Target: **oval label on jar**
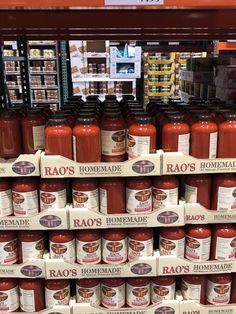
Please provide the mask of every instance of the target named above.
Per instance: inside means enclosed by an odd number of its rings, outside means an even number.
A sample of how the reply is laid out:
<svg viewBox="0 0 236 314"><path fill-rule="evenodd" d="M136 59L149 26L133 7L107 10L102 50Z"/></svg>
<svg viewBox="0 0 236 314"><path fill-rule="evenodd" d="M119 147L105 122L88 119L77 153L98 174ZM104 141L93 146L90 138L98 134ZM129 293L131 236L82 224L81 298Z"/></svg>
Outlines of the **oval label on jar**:
<svg viewBox="0 0 236 314"><path fill-rule="evenodd" d="M145 246L143 243L136 241L131 241L133 240L129 241L129 246L133 251L140 252L144 250Z"/></svg>
<svg viewBox="0 0 236 314"><path fill-rule="evenodd" d="M164 306L162 307L161 307L155 310L154 314L174 314L175 312L175 310L173 308L165 306Z"/></svg>
<svg viewBox="0 0 236 314"><path fill-rule="evenodd" d="M218 294L225 294L229 291L230 287L227 285L217 285L214 287L214 291Z"/></svg>
<svg viewBox="0 0 236 314"><path fill-rule="evenodd" d="M144 174L150 173L151 172L155 169L155 165L150 161L146 160L143 160L135 162L132 166L132 170L137 173Z"/></svg>
<svg viewBox="0 0 236 314"><path fill-rule="evenodd" d="M2 292L0 292L0 302L3 302L7 300L8 299L8 295L6 293Z"/></svg>
<svg viewBox="0 0 236 314"><path fill-rule="evenodd" d="M125 131L120 131L113 133L112 138L112 140L115 142L119 142L117 143L122 142L125 140Z"/></svg>
<svg viewBox="0 0 236 314"><path fill-rule="evenodd" d="M13 202L13 203L18 204L22 204L24 201L25 200L23 195L19 193L15 192L12 192Z"/></svg>
<svg viewBox="0 0 236 314"><path fill-rule="evenodd" d="M41 193L40 198L41 199L43 203L47 204L51 204L55 202L56 200L56 199L55 195L54 195L50 193Z"/></svg>
<svg viewBox="0 0 236 314"><path fill-rule="evenodd" d="M160 243L161 247L163 247L165 250L170 251L174 250L176 246L175 243L169 240L165 239L161 239Z"/></svg>
<svg viewBox="0 0 236 314"><path fill-rule="evenodd" d="M54 253L57 254L61 255L66 253L67 249L68 248L64 245L60 244L55 244L55 243L51 245L51 248Z"/></svg>
<svg viewBox="0 0 236 314"><path fill-rule="evenodd" d="M102 291L105 296L110 297L114 297L116 294L116 290L112 288L108 287L102 287Z"/></svg>
<svg viewBox="0 0 236 314"><path fill-rule="evenodd" d="M179 216L178 214L172 211L167 211L160 213L157 217L157 221L163 224L170 224L174 223L178 220Z"/></svg>
<svg viewBox="0 0 236 314"><path fill-rule="evenodd" d="M89 198L87 194L82 192L74 192L73 195L74 200L78 203L83 203L87 202Z"/></svg>
<svg viewBox="0 0 236 314"><path fill-rule="evenodd" d="M136 143L135 138L134 140L134 136L133 138L129 133L128 138L128 147L134 147Z"/></svg>
<svg viewBox="0 0 236 314"><path fill-rule="evenodd" d="M34 164L30 162L26 161L19 161L21 162L17 162L12 165L12 169L16 174L23 175L27 175L32 174L35 170L36 169Z"/></svg>
<svg viewBox="0 0 236 314"><path fill-rule="evenodd" d="M17 239L13 240L4 245L4 251L9 252L7 253L14 252L16 250L17 246Z"/></svg>
<svg viewBox="0 0 236 314"><path fill-rule="evenodd" d="M79 288L78 291L79 295L83 298L90 298L94 295L94 291L92 289L86 288Z"/></svg>
<svg viewBox="0 0 236 314"><path fill-rule="evenodd" d="M124 245L120 242L108 242L106 246L109 251L112 252L118 252L122 250L123 246Z"/></svg>
<svg viewBox="0 0 236 314"><path fill-rule="evenodd" d="M131 268L131 272L137 275L144 275L149 273L153 270L152 269L151 265L150 265L146 263L138 263L134 265Z"/></svg>
<svg viewBox="0 0 236 314"><path fill-rule="evenodd" d="M231 241L230 245L233 249L234 248L236 247L236 238L235 238Z"/></svg>
<svg viewBox="0 0 236 314"><path fill-rule="evenodd" d="M140 202L144 202L148 200L149 198L150 200L151 195L150 191L146 190L144 191L140 191L135 194L135 199L139 201Z"/></svg>
<svg viewBox="0 0 236 314"><path fill-rule="evenodd" d="M42 269L37 266L33 265L29 265L22 267L21 270L20 270L23 275L27 277L37 277L41 275L42 273Z"/></svg>
<svg viewBox="0 0 236 314"><path fill-rule="evenodd" d="M169 294L169 289L165 287L161 286L154 286L153 289L155 294L157 294L159 296L165 296Z"/></svg>
<svg viewBox="0 0 236 314"><path fill-rule="evenodd" d="M163 191L159 189L155 189L154 191L153 189L153 197L158 201L163 201L167 198L167 194Z"/></svg>
<svg viewBox="0 0 236 314"><path fill-rule="evenodd" d="M148 288L143 287L140 287L132 289L132 294L137 297L145 297L143 296L147 295L148 291Z"/></svg>
<svg viewBox="0 0 236 314"><path fill-rule="evenodd" d="M88 243L84 245L83 246L83 250L87 253L93 253L97 251L99 247L99 243Z"/></svg>
<svg viewBox="0 0 236 314"><path fill-rule="evenodd" d="M39 221L39 222L43 227L50 228L55 228L61 225L62 221L61 218L55 215L46 215L42 217L41 217Z"/></svg>
<svg viewBox="0 0 236 314"><path fill-rule="evenodd" d="M53 298L56 300L61 301L59 300L64 300L69 294L69 290L67 289L62 289L64 290L60 290L53 294Z"/></svg>
<svg viewBox="0 0 236 314"><path fill-rule="evenodd" d="M194 249L196 249L200 247L200 242L199 242L195 239L191 238L187 236L186 239L186 244L189 248Z"/></svg>

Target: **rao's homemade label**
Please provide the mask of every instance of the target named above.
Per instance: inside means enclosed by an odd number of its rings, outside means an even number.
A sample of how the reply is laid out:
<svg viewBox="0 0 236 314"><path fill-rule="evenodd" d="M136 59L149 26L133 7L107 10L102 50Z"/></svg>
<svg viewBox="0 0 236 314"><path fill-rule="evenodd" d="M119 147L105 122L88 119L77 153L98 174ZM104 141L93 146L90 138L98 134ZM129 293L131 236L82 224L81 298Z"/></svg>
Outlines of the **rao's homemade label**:
<svg viewBox="0 0 236 314"><path fill-rule="evenodd" d="M26 242L22 241L21 245L22 249L22 256L23 262L29 261L31 259L41 259L43 258L44 250L44 238L40 239L41 240L30 242Z"/></svg>
<svg viewBox="0 0 236 314"><path fill-rule="evenodd" d="M40 207L41 211L46 210L53 208L57 209L60 208L64 208L66 205L66 189L63 189L63 190L55 192L48 192L40 191Z"/></svg>
<svg viewBox="0 0 236 314"><path fill-rule="evenodd" d="M76 208L85 208L89 210L98 212L99 210L99 198L98 189L94 189L96 190L88 191L81 191L73 190L73 207Z"/></svg>
<svg viewBox="0 0 236 314"><path fill-rule="evenodd" d="M50 250L50 258L53 259L63 259L66 261L70 262L74 262L75 260L75 239L72 240L64 243L57 243L50 241L49 240Z"/></svg>
<svg viewBox="0 0 236 314"><path fill-rule="evenodd" d="M32 127L33 139L34 150L38 150L46 148L45 147L45 138L44 133L45 125L40 125L38 126L34 126Z"/></svg>
<svg viewBox="0 0 236 314"><path fill-rule="evenodd" d="M188 186L190 185L185 184L185 196L184 196L186 203L197 203L197 194L198 188L193 186Z"/></svg>
<svg viewBox="0 0 236 314"><path fill-rule="evenodd" d="M181 288L182 295L185 301L186 300L193 300L199 303L200 303L201 293L201 285L199 284L191 284L183 280L182 279Z"/></svg>
<svg viewBox="0 0 236 314"><path fill-rule="evenodd" d="M12 193L10 189L5 191L0 192L0 217L2 217L10 215L13 213L12 202Z"/></svg>
<svg viewBox="0 0 236 314"><path fill-rule="evenodd" d="M32 216L38 213L38 191L36 190L29 192L22 192L20 193L12 191L13 199L13 205L14 215L17 216Z"/></svg>
<svg viewBox="0 0 236 314"><path fill-rule="evenodd" d="M89 288L82 287L77 284L76 287L76 302L79 303L91 303L91 305L98 306L100 305L101 301L101 291L100 282L99 284L93 287Z"/></svg>
<svg viewBox="0 0 236 314"><path fill-rule="evenodd" d="M236 187L219 187L218 190L217 209L219 211L235 210L236 208Z"/></svg>
<svg viewBox="0 0 236 314"><path fill-rule="evenodd" d="M210 137L209 150L209 159L214 159L216 158L217 148L217 142L218 132L213 132L215 133L210 133Z"/></svg>
<svg viewBox="0 0 236 314"><path fill-rule="evenodd" d="M102 255L103 261L109 264L120 264L126 262L127 258L127 239L125 239L118 241L109 241L103 238L102 241Z"/></svg>
<svg viewBox="0 0 236 314"><path fill-rule="evenodd" d="M118 309L124 306L125 302L125 284L120 285L122 286L114 287L109 287L102 283L101 292L102 290L102 305L107 308L114 309Z"/></svg>
<svg viewBox="0 0 236 314"><path fill-rule="evenodd" d="M189 155L190 139L190 134L188 133L186 134L182 134L178 135L178 152L181 152L187 155Z"/></svg>
<svg viewBox="0 0 236 314"><path fill-rule="evenodd" d="M150 152L150 136L136 136L128 134L128 158L130 159L138 156L144 154L149 154Z"/></svg>
<svg viewBox="0 0 236 314"><path fill-rule="evenodd" d="M123 130L109 131L101 130L102 155L112 156L116 156L124 154L126 150L126 130L122 129Z"/></svg>
<svg viewBox="0 0 236 314"><path fill-rule="evenodd" d="M38 296L35 296L34 290L27 290L20 288L20 306L22 311L27 312L34 312L36 311L35 304L35 298Z"/></svg>
<svg viewBox="0 0 236 314"><path fill-rule="evenodd" d="M70 300L70 287L69 285L63 289L59 290L52 290L45 287L45 299L46 307L52 307L56 305L68 305Z"/></svg>
<svg viewBox="0 0 236 314"><path fill-rule="evenodd" d="M13 288L8 290L1 291L0 298L0 312L2 313L6 313L13 312L19 308L19 298L18 293L19 295L18 288L17 286Z"/></svg>
<svg viewBox="0 0 236 314"><path fill-rule="evenodd" d="M169 255L178 257L182 258L184 257L185 245L185 238L183 238L176 240L170 240L165 238L161 236L159 236L159 245L160 255L162 256Z"/></svg>
<svg viewBox="0 0 236 314"><path fill-rule="evenodd" d="M0 264L13 264L17 262L18 258L18 250L17 239L14 239L14 240L6 242L0 242Z"/></svg>
<svg viewBox="0 0 236 314"><path fill-rule="evenodd" d="M152 212L152 190L151 188L143 190L137 190L126 188L126 211L131 214L144 214Z"/></svg>
<svg viewBox="0 0 236 314"><path fill-rule="evenodd" d="M91 242L84 242L77 239L76 241L77 261L78 263L83 264L95 264L100 263L101 259L101 239Z"/></svg>
<svg viewBox="0 0 236 314"><path fill-rule="evenodd" d="M139 287L135 287L127 283L126 288L126 295L127 305L133 308L138 308L147 307L150 303L150 284Z"/></svg>
<svg viewBox="0 0 236 314"><path fill-rule="evenodd" d="M218 284L213 282L209 280L207 280L207 287L206 294L207 302L211 303L209 304L221 305L228 304L230 301L231 283L225 284Z"/></svg>
<svg viewBox="0 0 236 314"><path fill-rule="evenodd" d="M217 236L216 242L215 259L218 260L231 260L235 258L236 252L236 239L235 237L231 238L224 238Z"/></svg>
<svg viewBox="0 0 236 314"><path fill-rule="evenodd" d="M153 254L153 238L149 239L145 241L137 241L130 238L128 238L128 257L129 261L131 261L143 256L147 256L145 257L152 256Z"/></svg>
<svg viewBox="0 0 236 314"><path fill-rule="evenodd" d="M178 203L178 188L170 189L160 189L153 187L152 191L153 209L154 210L156 210L164 208L169 205L177 205Z"/></svg>
<svg viewBox="0 0 236 314"><path fill-rule="evenodd" d="M190 260L199 262L201 261L205 261L209 260L210 255L210 251L211 237L208 237L203 239L199 239L186 235L186 248L185 257L189 259Z"/></svg>
<svg viewBox="0 0 236 314"><path fill-rule="evenodd" d="M175 283L165 286L155 284L157 283L151 282L151 302L154 304L159 303L165 300L174 300L175 298Z"/></svg>

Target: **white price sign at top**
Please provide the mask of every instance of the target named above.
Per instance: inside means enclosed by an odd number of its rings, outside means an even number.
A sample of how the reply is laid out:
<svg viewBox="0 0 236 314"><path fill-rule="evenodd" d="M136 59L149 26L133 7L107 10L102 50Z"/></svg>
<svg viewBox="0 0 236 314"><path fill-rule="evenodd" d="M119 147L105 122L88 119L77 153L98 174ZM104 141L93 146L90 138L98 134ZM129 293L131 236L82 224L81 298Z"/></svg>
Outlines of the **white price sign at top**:
<svg viewBox="0 0 236 314"><path fill-rule="evenodd" d="M164 4L164 0L105 0L105 5L140 5L144 6L153 5L153 6L158 5L162 5Z"/></svg>

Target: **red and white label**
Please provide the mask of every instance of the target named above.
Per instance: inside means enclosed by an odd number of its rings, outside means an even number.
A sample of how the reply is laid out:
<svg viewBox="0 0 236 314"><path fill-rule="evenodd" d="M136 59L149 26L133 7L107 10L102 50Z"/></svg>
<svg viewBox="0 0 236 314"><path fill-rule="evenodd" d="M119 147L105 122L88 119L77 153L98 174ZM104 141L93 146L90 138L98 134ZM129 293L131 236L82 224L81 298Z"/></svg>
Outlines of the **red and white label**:
<svg viewBox="0 0 236 314"><path fill-rule="evenodd" d="M211 304L220 305L227 304L230 302L231 284L232 283L224 284L218 284L213 282L209 280L207 280L207 285L206 294L207 302L209 302Z"/></svg>
<svg viewBox="0 0 236 314"><path fill-rule="evenodd" d="M50 258L53 259L63 259L66 261L71 262L75 262L75 239L72 240L64 243L58 243L50 241L49 240L50 248Z"/></svg>
<svg viewBox="0 0 236 314"><path fill-rule="evenodd" d="M128 134L128 158L130 159L138 156L144 154L149 154L150 152L150 136L136 136Z"/></svg>
<svg viewBox="0 0 236 314"><path fill-rule="evenodd" d="M95 306L99 306L101 302L101 293L100 288L101 290L100 283L99 284L93 287L89 288L82 287L77 284L76 287L76 302L79 303L90 303L90 304Z"/></svg>
<svg viewBox="0 0 236 314"><path fill-rule="evenodd" d="M107 214L107 210L108 206L107 201L107 190L102 188L99 189L100 197L100 212L104 214Z"/></svg>
<svg viewBox="0 0 236 314"><path fill-rule="evenodd" d="M185 184L185 196L184 196L186 203L197 203L197 198L198 188L196 187Z"/></svg>
<svg viewBox="0 0 236 314"><path fill-rule="evenodd" d="M8 290L1 291L0 300L0 312L2 313L6 313L13 312L18 309L20 305L19 301L19 297L18 286Z"/></svg>
<svg viewBox="0 0 236 314"><path fill-rule="evenodd" d="M181 152L187 155L189 155L190 141L190 134L188 133L186 134L182 134L178 135L178 152Z"/></svg>
<svg viewBox="0 0 236 314"><path fill-rule="evenodd" d="M126 238L122 240L118 241L109 241L103 238L102 239L102 257L103 261L109 264L119 264L123 263L127 261L127 240Z"/></svg>
<svg viewBox="0 0 236 314"><path fill-rule="evenodd" d="M211 237L203 238L205 239L200 239L188 236L187 234L186 236L186 244L185 257L190 260L199 262L200 261L205 261L209 260L210 255L210 251Z"/></svg>
<svg viewBox="0 0 236 314"><path fill-rule="evenodd" d="M66 197L66 189L63 189L63 190L55 192L50 192L40 191L40 207L41 211L51 209L65 208L67 202Z"/></svg>
<svg viewBox="0 0 236 314"><path fill-rule="evenodd" d="M209 159L214 159L216 158L217 148L217 142L218 132L212 132L214 133L210 133L209 151Z"/></svg>
<svg viewBox="0 0 236 314"><path fill-rule="evenodd" d="M117 156L122 155L125 153L126 149L126 131L127 130L123 129L122 130L110 131L101 130L102 155L113 156Z"/></svg>
<svg viewBox="0 0 236 314"><path fill-rule="evenodd" d="M151 282L151 303L156 304L161 302L164 300L174 300L175 298L175 283L166 286L160 285L158 285L153 282Z"/></svg>
<svg viewBox="0 0 236 314"><path fill-rule="evenodd" d="M187 282L182 279L181 288L182 295L185 301L186 300L193 300L199 303L200 303L201 293L201 285L199 284L191 284Z"/></svg>
<svg viewBox="0 0 236 314"><path fill-rule="evenodd" d="M236 208L236 187L219 187L218 190L217 209L219 211L235 210Z"/></svg>
<svg viewBox="0 0 236 314"><path fill-rule="evenodd" d="M98 189L94 189L96 190L88 191L81 191L73 190L73 207L76 208L85 208L92 211L98 212L99 210L99 198Z"/></svg>
<svg viewBox="0 0 236 314"><path fill-rule="evenodd" d="M144 214L152 212L152 190L151 188L143 190L137 190L126 188L126 211L131 214Z"/></svg>
<svg viewBox="0 0 236 314"><path fill-rule="evenodd" d="M129 238L128 239L128 257L129 261L131 261L143 256L147 256L145 257L152 256L153 254L153 238L149 239L145 241L137 241L133 239Z"/></svg>
<svg viewBox="0 0 236 314"><path fill-rule="evenodd" d="M29 192L23 192L19 193L14 191L12 191L13 197L13 205L14 215L17 216L32 216L38 213L39 204L38 203L38 192L39 191L36 190Z"/></svg>
<svg viewBox="0 0 236 314"><path fill-rule="evenodd" d="M147 307L150 303L150 284L138 287L136 287L127 283L126 286L126 295L127 305L133 308L140 308Z"/></svg>
<svg viewBox="0 0 236 314"><path fill-rule="evenodd" d="M33 138L34 150L44 149L45 147L45 137L44 133L45 125L41 125L37 126L33 126L32 128Z"/></svg>
<svg viewBox="0 0 236 314"><path fill-rule="evenodd" d="M169 255L178 257L182 258L184 257L185 245L185 239L184 237L180 239L176 240L173 240L167 239L161 236L159 236L159 245L160 255L163 256Z"/></svg>
<svg viewBox="0 0 236 314"><path fill-rule="evenodd" d="M164 208L169 205L177 205L178 203L178 188L170 189L160 189L153 187L152 194L153 206L153 210L156 210Z"/></svg>
<svg viewBox="0 0 236 314"><path fill-rule="evenodd" d="M83 264L95 264L100 263L101 259L101 239L91 242L84 242L80 240L77 239L76 241L77 261L78 263Z"/></svg>
<svg viewBox="0 0 236 314"><path fill-rule="evenodd" d="M3 217L11 215L13 213L12 202L12 193L10 189L5 191L0 192L0 217Z"/></svg>
<svg viewBox="0 0 236 314"><path fill-rule="evenodd" d="M124 306L125 304L125 284L120 285L122 286L116 287L109 287L102 283L101 287L102 293L102 305L107 308L112 309L118 309Z"/></svg>
<svg viewBox="0 0 236 314"><path fill-rule="evenodd" d="M68 305L70 300L70 285L69 285L63 289L59 290L52 290L45 287L45 299L46 307L52 307L56 305Z"/></svg>
<svg viewBox="0 0 236 314"><path fill-rule="evenodd" d="M235 258L236 254L236 237L230 238L225 238L217 236L216 243L215 259L218 260L231 260Z"/></svg>
<svg viewBox="0 0 236 314"><path fill-rule="evenodd" d="M6 242L0 242L0 264L13 264L17 262L18 258L18 248L17 239L14 239L14 240Z"/></svg>
<svg viewBox="0 0 236 314"><path fill-rule="evenodd" d="M20 288L20 306L22 311L27 312L34 312L36 311L35 304L35 297L41 297L39 296L35 296L34 290L27 290Z"/></svg>
<svg viewBox="0 0 236 314"><path fill-rule="evenodd" d="M29 261L31 259L41 259L43 258L44 250L44 238L40 239L40 240L32 242L26 242L22 241L21 245L22 249L22 256L23 262Z"/></svg>

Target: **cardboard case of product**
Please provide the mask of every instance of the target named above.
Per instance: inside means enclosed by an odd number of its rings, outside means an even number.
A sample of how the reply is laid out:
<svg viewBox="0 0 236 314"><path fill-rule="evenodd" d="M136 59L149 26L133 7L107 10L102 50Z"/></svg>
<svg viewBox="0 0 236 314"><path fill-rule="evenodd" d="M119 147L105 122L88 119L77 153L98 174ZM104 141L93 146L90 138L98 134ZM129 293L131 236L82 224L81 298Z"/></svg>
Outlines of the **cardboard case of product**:
<svg viewBox="0 0 236 314"><path fill-rule="evenodd" d="M180 314L192 313L205 314L215 314L219 313L224 314L235 314L236 312L236 304L234 304L220 305L220 308L219 305L205 305L200 304L193 301L181 301L180 304Z"/></svg>
<svg viewBox="0 0 236 314"><path fill-rule="evenodd" d="M51 308L48 308L38 312L31 312L31 314L71 314L72 308L70 305L60 305L56 306L56 305ZM14 314L20 314L23 312L14 312Z"/></svg>
<svg viewBox="0 0 236 314"><path fill-rule="evenodd" d="M212 71L195 71L197 72L181 70L180 73L180 78L181 80L185 80L190 82L199 83L212 83L214 80L214 75Z"/></svg>
<svg viewBox="0 0 236 314"><path fill-rule="evenodd" d="M17 264L5 265L1 264L0 267L0 278L45 278L45 263L44 259L36 259L21 264Z"/></svg>

